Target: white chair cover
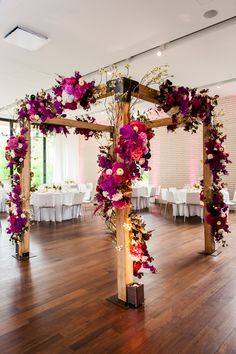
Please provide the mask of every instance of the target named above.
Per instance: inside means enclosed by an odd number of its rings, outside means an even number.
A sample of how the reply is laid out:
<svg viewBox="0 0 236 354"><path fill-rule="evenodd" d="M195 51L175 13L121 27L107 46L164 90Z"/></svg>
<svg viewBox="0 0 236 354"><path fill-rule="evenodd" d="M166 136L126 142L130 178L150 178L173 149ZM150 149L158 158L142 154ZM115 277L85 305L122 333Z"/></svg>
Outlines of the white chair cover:
<svg viewBox="0 0 236 354"><path fill-rule="evenodd" d="M199 216L203 221L203 208L200 204L200 197L199 193L193 192L187 192L186 197L186 202L184 210L184 216L186 217L195 216Z"/></svg>
<svg viewBox="0 0 236 354"><path fill-rule="evenodd" d="M79 193L75 193L73 197L73 205L72 218L78 218L80 216L81 210L81 206L83 202L85 194L84 192L77 192Z"/></svg>

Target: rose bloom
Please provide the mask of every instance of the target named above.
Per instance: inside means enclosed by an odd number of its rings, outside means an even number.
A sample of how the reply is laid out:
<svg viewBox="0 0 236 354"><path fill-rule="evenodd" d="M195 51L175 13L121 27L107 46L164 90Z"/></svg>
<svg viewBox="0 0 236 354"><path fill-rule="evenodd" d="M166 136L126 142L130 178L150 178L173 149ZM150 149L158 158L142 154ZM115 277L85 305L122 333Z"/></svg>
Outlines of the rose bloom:
<svg viewBox="0 0 236 354"><path fill-rule="evenodd" d="M140 148L136 148L138 149L133 149L135 150L131 151L131 156L134 160L138 160L141 159L142 155L143 157L143 150Z"/></svg>

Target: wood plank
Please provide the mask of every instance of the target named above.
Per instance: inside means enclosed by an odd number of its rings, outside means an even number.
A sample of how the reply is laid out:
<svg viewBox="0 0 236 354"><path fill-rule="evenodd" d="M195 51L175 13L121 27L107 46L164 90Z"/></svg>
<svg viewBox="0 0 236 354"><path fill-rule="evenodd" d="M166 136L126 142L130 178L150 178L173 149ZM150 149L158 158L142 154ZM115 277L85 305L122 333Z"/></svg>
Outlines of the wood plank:
<svg viewBox="0 0 236 354"><path fill-rule="evenodd" d="M133 97L144 100L145 101L153 103L158 105L158 101L157 97L159 93L159 91L155 89L151 88L141 84L139 84L137 92L133 92L131 93Z"/></svg>
<svg viewBox="0 0 236 354"><path fill-rule="evenodd" d="M130 243L130 234L128 230L123 227L124 223L128 223L128 216L130 212L130 205L123 209L116 209L116 227L117 251L117 278L118 298L126 303L127 298L126 289L127 285L133 282L133 262L131 258L129 245ZM130 102L117 102L117 125L115 130L115 134L114 140L116 145L119 138L119 131L122 126L129 123L130 119ZM117 158L118 163L120 158Z"/></svg>
<svg viewBox="0 0 236 354"><path fill-rule="evenodd" d="M173 125L172 118L168 118L170 117L166 118L162 118L150 121L149 121L145 123L148 128L156 128L164 126L168 126Z"/></svg>
<svg viewBox="0 0 236 354"><path fill-rule="evenodd" d="M205 126L203 123L203 188L204 194L208 193L206 194L210 195L212 191L208 188L212 186L212 174L210 168L208 164L205 164L205 160L207 159L207 155L205 147L205 144L208 140L210 126ZM208 254L212 254L215 250L216 247L214 239L211 234L211 225L207 224L205 220L206 220L207 212L206 207L204 207L204 231L205 249L205 253Z"/></svg>
<svg viewBox="0 0 236 354"><path fill-rule="evenodd" d="M9 354L88 353L129 353L168 354L172 353L185 354L235 353L236 343L236 281L235 277L236 265L235 259L236 249L236 213L230 212L230 223L232 232L228 237L229 245L218 258L204 257L197 253L202 247L203 226L198 218L189 219L185 224L181 218L174 224L169 213L165 218L160 214L158 205L153 205L151 213L143 212L148 229L155 229L148 245L158 267L157 275L149 274L147 269L142 280L145 284L145 307L135 310L123 310L106 301L116 290L116 252L102 219L92 215L92 209L83 210L81 220L67 221L54 225L50 223L42 223L31 225L31 249L39 256L27 262L17 262L11 256L14 247L9 241L5 231L6 220L4 215L1 216L2 232L0 239L0 353Z"/></svg>
<svg viewBox="0 0 236 354"><path fill-rule="evenodd" d="M111 132L113 131L113 127L105 125L94 123L90 123L79 121L74 120L76 119L55 118L51 118L53 119L47 119L44 124L59 125L70 127L85 129L102 132Z"/></svg>

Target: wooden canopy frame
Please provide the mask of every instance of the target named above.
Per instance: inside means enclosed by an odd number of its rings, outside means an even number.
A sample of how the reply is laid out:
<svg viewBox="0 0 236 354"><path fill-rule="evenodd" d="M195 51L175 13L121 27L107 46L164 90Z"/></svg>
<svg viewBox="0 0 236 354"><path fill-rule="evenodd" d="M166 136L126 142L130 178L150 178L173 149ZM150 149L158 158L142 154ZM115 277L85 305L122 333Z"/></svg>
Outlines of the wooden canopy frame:
<svg viewBox="0 0 236 354"><path fill-rule="evenodd" d="M45 123L50 124L85 129L102 132L116 133L116 140L119 136L120 127L130 122L130 107L131 97L135 97L142 100L156 104L158 104L157 95L158 97L158 91L140 84L135 81L125 78L119 80L119 84L115 91L111 91L105 94L101 94L98 98L100 100L118 93L124 95L125 99L118 99L116 105L118 114L116 127L105 125L84 122L71 119L56 117L52 119L47 119ZM116 209L116 217L117 255L117 277L118 299L126 302L126 289L128 284L133 282L133 264L129 250L129 231L123 226L127 221L130 210L130 205L123 209ZM30 128L31 124L28 120L25 125L28 130L26 137L28 144L28 149L20 177L21 189L23 197L23 210L30 210ZM203 125L203 188L205 195L212 183L212 174L210 170L209 165L204 163L206 159L205 143L208 139L208 131L210 127ZM204 229L205 251L207 255L214 253L216 248L214 239L211 233L211 226L206 223L206 207L204 207ZM30 227L25 233L23 240L19 245L19 256L24 257L29 257L30 247ZM173 125L172 118L163 118L147 122L146 125L149 128L156 128Z"/></svg>

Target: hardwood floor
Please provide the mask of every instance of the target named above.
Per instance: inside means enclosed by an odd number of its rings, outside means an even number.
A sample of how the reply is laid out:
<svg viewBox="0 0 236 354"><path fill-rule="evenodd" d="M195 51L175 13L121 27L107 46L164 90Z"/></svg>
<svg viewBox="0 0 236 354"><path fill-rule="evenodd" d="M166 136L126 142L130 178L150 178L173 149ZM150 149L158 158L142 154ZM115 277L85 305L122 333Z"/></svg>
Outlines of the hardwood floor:
<svg viewBox="0 0 236 354"><path fill-rule="evenodd" d="M105 300L116 292L116 252L101 218L88 216L80 222L64 222L60 224L41 224L32 226L32 251L37 257L31 258L29 262L19 262L11 257L14 248L9 242L4 230L0 238L0 353L42 354L95 353L180 354L236 353L236 241L234 237L236 229L236 214L230 214L231 234L228 238L229 245L218 257L204 256L197 253L203 249L203 226L196 221L184 224L180 219L176 224L160 215L157 208L150 214L144 214L148 227L156 229L150 242L150 248L158 267L158 273L154 275L146 273L142 280L145 285L145 307L134 310L123 310Z"/></svg>

